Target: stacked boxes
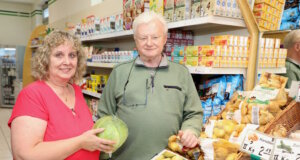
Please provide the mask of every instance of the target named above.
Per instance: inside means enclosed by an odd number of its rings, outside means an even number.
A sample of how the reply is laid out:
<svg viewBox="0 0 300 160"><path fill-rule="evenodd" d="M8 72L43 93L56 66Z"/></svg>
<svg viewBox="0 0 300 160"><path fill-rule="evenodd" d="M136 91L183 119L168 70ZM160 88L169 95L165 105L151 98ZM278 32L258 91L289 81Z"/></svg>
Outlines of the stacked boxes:
<svg viewBox="0 0 300 160"><path fill-rule="evenodd" d="M150 11L153 11L159 14L164 15L164 0L150 0L150 4L149 8L150 6Z"/></svg>
<svg viewBox="0 0 300 160"><path fill-rule="evenodd" d="M259 59L258 63L260 68L280 67L284 67L285 65L285 61L287 54L287 49L284 49L280 48L280 39L267 38L263 38L261 39L260 40Z"/></svg>
<svg viewBox="0 0 300 160"><path fill-rule="evenodd" d="M284 1L280 0L256 0L255 3L253 11L255 17L259 26L262 30L275 30L279 29L281 20L281 16L283 11Z"/></svg>
<svg viewBox="0 0 300 160"><path fill-rule="evenodd" d="M191 0L175 0L175 6L174 21L178 21L183 20L190 19L191 7Z"/></svg>
<svg viewBox="0 0 300 160"><path fill-rule="evenodd" d="M171 22L174 21L174 8L175 10L174 0L164 0L164 18L165 18L167 22Z"/></svg>
<svg viewBox="0 0 300 160"><path fill-rule="evenodd" d="M132 29L132 24L136 13L134 8L135 0L123 0L123 28L124 30L128 30Z"/></svg>
<svg viewBox="0 0 300 160"><path fill-rule="evenodd" d="M163 52L168 56L170 56L173 48L177 46L190 46L194 44L193 35L194 34L190 31L174 30L170 30L168 33L167 41Z"/></svg>

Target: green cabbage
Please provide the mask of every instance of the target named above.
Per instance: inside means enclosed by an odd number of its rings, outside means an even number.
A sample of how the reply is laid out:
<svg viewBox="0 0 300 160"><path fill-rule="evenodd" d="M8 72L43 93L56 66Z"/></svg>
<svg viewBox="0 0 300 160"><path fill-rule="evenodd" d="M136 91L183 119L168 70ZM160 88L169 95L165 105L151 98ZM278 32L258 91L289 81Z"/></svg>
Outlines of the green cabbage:
<svg viewBox="0 0 300 160"><path fill-rule="evenodd" d="M115 141L113 152L117 150L126 140L128 136L128 128L127 126L122 120L115 116L104 116L96 121L93 128L105 128L105 130L97 135L100 138L111 140Z"/></svg>

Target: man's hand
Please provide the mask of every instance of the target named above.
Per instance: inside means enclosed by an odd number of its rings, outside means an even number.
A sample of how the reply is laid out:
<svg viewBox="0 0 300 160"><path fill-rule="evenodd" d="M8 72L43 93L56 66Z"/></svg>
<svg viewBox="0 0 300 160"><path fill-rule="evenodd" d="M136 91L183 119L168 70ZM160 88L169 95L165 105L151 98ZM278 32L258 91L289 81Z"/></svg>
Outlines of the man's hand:
<svg viewBox="0 0 300 160"><path fill-rule="evenodd" d="M178 133L179 138L180 136L180 140L183 146L190 148L194 148L197 145L198 141L197 137L196 136L193 131L187 129L187 130L182 131L181 129Z"/></svg>

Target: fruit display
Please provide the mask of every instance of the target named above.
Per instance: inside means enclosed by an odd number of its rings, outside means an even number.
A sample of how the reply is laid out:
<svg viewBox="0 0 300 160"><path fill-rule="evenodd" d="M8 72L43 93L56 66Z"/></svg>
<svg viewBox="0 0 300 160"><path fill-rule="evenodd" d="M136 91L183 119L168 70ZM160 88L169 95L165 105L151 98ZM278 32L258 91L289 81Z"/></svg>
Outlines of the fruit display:
<svg viewBox="0 0 300 160"><path fill-rule="evenodd" d="M228 140L232 133L234 131L237 124L238 123L232 120L218 120L220 121L216 121L214 124L213 134L212 138L217 139L215 138L220 138Z"/></svg>
<svg viewBox="0 0 300 160"><path fill-rule="evenodd" d="M113 152L115 151L124 143L128 136L128 128L127 126L122 120L115 116L106 116L97 120L93 128L103 128L106 130L96 135L100 138L111 140L115 141Z"/></svg>
<svg viewBox="0 0 300 160"><path fill-rule="evenodd" d="M191 160L197 160L198 158L197 154L198 155L200 154L200 150L199 146L197 146L193 148L188 148L182 145L180 141L180 137L176 135L173 135L169 137L168 142L168 148L172 151L178 153L183 156Z"/></svg>
<svg viewBox="0 0 300 160"><path fill-rule="evenodd" d="M286 77L281 76L265 72L263 73L262 73L258 84L263 87L274 88L278 89L283 88L284 88L287 82L288 78Z"/></svg>
<svg viewBox="0 0 300 160"><path fill-rule="evenodd" d="M151 159L152 160L187 160L187 159L183 157L178 154L171 151L164 149L166 150L164 150L158 154L158 155Z"/></svg>

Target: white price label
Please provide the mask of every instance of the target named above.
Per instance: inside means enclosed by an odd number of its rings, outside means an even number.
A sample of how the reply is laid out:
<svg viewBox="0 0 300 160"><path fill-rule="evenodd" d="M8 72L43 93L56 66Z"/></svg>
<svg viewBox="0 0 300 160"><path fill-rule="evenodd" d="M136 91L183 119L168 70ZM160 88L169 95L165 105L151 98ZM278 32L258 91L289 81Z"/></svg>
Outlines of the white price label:
<svg viewBox="0 0 300 160"><path fill-rule="evenodd" d="M245 138L241 146L241 151L258 156L262 159L269 160L272 154L273 149L274 147L275 139L272 137L270 137L267 135L254 130L249 130L245 137Z"/></svg>
<svg viewBox="0 0 300 160"><path fill-rule="evenodd" d="M274 152L272 158L272 160L300 160L300 142L298 141L287 139L276 139L275 147L274 148Z"/></svg>

